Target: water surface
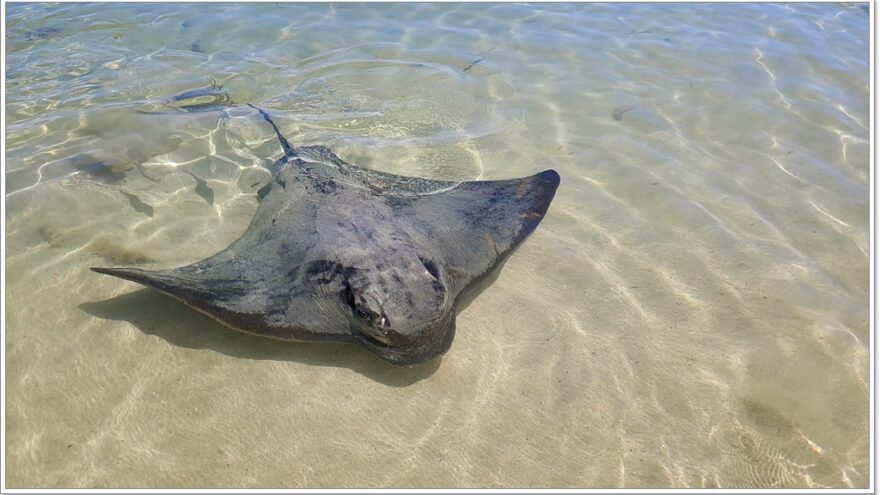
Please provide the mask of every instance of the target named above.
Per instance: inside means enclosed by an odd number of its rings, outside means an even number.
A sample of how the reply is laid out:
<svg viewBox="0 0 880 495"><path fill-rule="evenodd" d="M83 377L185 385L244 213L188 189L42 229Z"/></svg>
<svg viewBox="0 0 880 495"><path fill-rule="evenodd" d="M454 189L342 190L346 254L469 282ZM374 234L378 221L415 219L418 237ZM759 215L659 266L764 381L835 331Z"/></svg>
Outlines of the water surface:
<svg viewBox="0 0 880 495"><path fill-rule="evenodd" d="M15 487L865 487L869 484L869 21L867 4L262 4L7 4L5 205L6 235L6 484ZM158 293L88 271L89 266L171 267L187 264L219 251L243 232L256 208L256 191L269 179L265 166L282 154L270 130L246 102L265 107L296 145L326 144L348 162L393 173L451 180L511 178L555 167L563 182L543 224L509 260L494 283L458 316L456 341L444 358L409 370L391 367L359 348L341 345L287 344L236 333Z"/></svg>

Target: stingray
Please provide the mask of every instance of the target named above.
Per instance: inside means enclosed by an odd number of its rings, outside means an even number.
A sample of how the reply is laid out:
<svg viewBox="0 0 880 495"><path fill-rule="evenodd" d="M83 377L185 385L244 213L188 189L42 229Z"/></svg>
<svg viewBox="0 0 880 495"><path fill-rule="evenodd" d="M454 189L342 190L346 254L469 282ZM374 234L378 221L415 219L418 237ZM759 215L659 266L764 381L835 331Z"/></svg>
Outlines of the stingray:
<svg viewBox="0 0 880 495"><path fill-rule="evenodd" d="M552 169L519 179L456 182L401 176L363 168L347 163L323 146L292 147L266 112L252 105L273 128L284 154L271 167L272 179L256 193L260 205L245 233L221 252L196 263L178 268L150 271L134 268L91 268L97 272L133 281L163 292L239 331L290 341L340 341L359 345L394 365L412 365L438 357L449 349L454 338L457 309L485 288L507 258L542 221L559 184L560 176Z"/></svg>

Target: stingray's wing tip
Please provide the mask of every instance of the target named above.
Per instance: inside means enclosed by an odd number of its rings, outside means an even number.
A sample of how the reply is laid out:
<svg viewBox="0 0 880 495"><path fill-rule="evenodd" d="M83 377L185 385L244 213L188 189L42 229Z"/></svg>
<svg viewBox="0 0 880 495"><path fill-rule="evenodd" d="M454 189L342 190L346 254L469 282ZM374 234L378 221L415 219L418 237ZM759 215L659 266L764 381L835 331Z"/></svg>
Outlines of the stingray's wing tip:
<svg viewBox="0 0 880 495"><path fill-rule="evenodd" d="M548 169L534 175L533 178L542 183L546 187L551 189L555 192L561 181L561 178L558 172L553 169Z"/></svg>
<svg viewBox="0 0 880 495"><path fill-rule="evenodd" d="M116 269L100 267L90 267L90 270L97 273L109 275L116 275Z"/></svg>
<svg viewBox="0 0 880 495"><path fill-rule="evenodd" d="M176 270L166 270L152 271L126 267L110 268L92 267L91 270L99 273L138 283L142 285L156 289L178 298L189 300L203 287L197 280L181 278Z"/></svg>
<svg viewBox="0 0 880 495"><path fill-rule="evenodd" d="M134 268L116 268L90 267L91 270L97 273L108 275L136 282L147 285L156 285L151 283L153 280L153 273Z"/></svg>
<svg viewBox="0 0 880 495"><path fill-rule="evenodd" d="M133 268L116 268L94 267L90 267L91 270L98 273L110 275L115 276L120 276L134 272L139 272L143 271Z"/></svg>
<svg viewBox="0 0 880 495"><path fill-rule="evenodd" d="M553 169L549 169L544 171L537 174L541 179L549 183L556 184L554 185L558 186L561 180L560 174Z"/></svg>
<svg viewBox="0 0 880 495"><path fill-rule="evenodd" d="M554 197L561 180L560 176L554 169L548 169L532 176L527 180L533 191L532 202L533 213L537 213L542 218Z"/></svg>

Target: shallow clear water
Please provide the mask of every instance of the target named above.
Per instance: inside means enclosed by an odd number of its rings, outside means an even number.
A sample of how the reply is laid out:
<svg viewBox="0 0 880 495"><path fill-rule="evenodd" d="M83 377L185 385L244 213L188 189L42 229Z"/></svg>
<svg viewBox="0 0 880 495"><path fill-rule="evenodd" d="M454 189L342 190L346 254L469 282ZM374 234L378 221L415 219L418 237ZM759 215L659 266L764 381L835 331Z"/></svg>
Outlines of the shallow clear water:
<svg viewBox="0 0 880 495"><path fill-rule="evenodd" d="M869 20L866 4L538 4L267 4L6 5L6 484L13 487L381 487L868 487L869 478ZM154 291L88 271L89 266L177 267L217 252L242 233L256 208L255 191L269 178L265 166L282 154L270 130L246 102L265 107L296 144L324 144L355 165L401 174L459 180L518 177L553 167L563 182L543 223L506 264L495 282L458 316L456 341L444 358L415 368L394 368L359 348L328 344L287 344L236 333ZM171 97L209 86L209 76L223 89L181 104Z"/></svg>

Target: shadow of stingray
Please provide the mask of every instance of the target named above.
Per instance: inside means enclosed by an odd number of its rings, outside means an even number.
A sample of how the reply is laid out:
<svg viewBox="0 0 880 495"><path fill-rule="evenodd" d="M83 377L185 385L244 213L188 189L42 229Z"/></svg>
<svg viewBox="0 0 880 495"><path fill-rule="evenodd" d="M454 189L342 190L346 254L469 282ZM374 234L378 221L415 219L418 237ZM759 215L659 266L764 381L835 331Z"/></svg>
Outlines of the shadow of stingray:
<svg viewBox="0 0 880 495"><path fill-rule="evenodd" d="M365 350L351 344L339 343L311 343L289 342L246 334L228 328L172 298L150 289L142 289L102 301L79 304L79 308L94 316L104 319L130 322L144 333L160 337L174 345L194 349L210 349L233 357L262 360L292 361L321 366L346 367L382 384L397 387L407 386L429 377L438 369L441 360L437 359L412 367L397 367L380 360Z"/></svg>

